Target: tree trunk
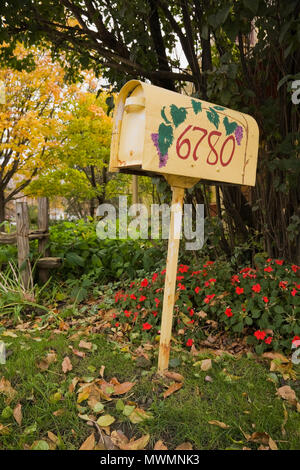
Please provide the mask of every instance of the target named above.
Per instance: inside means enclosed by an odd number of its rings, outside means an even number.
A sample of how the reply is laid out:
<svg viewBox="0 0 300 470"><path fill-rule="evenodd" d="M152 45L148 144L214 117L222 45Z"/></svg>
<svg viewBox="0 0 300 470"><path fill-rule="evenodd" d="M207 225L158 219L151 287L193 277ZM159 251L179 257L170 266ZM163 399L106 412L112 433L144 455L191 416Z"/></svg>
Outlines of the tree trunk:
<svg viewBox="0 0 300 470"><path fill-rule="evenodd" d="M4 192L1 188L0 191L0 224L4 222L5 220L5 199ZM0 231L5 231L5 227L3 226L1 226L0 229Z"/></svg>

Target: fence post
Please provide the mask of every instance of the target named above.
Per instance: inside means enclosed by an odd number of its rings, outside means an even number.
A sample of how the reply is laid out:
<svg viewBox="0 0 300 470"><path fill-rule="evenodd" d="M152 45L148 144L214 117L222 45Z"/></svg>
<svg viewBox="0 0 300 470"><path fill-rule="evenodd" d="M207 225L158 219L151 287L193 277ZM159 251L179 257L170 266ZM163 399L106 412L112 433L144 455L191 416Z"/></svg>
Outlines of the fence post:
<svg viewBox="0 0 300 470"><path fill-rule="evenodd" d="M18 265L20 269L22 267L21 275L25 289L29 288L31 276L31 269L29 257L30 250L29 243L29 215L27 202L16 202L16 219L17 237L18 259Z"/></svg>
<svg viewBox="0 0 300 470"><path fill-rule="evenodd" d="M38 198L38 229L44 231L45 233L48 232L49 226L49 201L47 197ZM38 240L38 251L41 256L45 257L49 256L49 251L46 247L48 240L47 236ZM48 269L40 268L39 269L39 278L40 282L45 283L49 277L49 273Z"/></svg>

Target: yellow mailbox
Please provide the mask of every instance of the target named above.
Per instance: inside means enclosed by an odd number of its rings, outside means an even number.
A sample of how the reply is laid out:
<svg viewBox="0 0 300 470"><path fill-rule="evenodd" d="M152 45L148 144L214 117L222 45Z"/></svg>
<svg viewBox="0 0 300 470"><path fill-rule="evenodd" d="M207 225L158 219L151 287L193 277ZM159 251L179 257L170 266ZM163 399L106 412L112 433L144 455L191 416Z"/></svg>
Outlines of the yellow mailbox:
<svg viewBox="0 0 300 470"><path fill-rule="evenodd" d="M121 90L118 96L115 109L110 164L110 171L119 171L146 174L176 175L200 180L208 180L255 186L259 133L256 121L249 115L221 106L170 91L136 80L130 80Z"/></svg>
<svg viewBox="0 0 300 470"><path fill-rule="evenodd" d="M256 122L251 116L220 106L173 92L135 80L127 82L119 93L115 109L109 170L145 174L163 174L172 188L172 206L162 316L158 369L161 373L168 368L177 270L179 243L180 237L176 235L183 204L185 188L193 186L198 180L207 180L254 186L256 177L259 132Z"/></svg>

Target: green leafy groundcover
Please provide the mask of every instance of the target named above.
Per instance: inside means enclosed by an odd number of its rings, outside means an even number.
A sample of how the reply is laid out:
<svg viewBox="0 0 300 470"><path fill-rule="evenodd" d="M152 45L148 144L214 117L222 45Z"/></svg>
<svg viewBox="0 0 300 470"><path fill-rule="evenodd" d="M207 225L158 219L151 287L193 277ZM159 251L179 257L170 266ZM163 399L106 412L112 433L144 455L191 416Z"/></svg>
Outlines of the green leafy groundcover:
<svg viewBox="0 0 300 470"><path fill-rule="evenodd" d="M161 263L163 258L164 246L147 240L115 239L110 239L100 240L97 236L96 228L98 222L79 220L74 222L66 221L58 223L50 228L50 248L52 256L61 257L63 260L63 268L56 272L56 276L65 279L66 277L76 279L85 274L91 274L94 280L105 282L121 278L138 277L141 270L148 272L152 271L155 267Z"/></svg>
<svg viewBox="0 0 300 470"><path fill-rule="evenodd" d="M208 319L217 321L220 328L242 335L248 335L248 343L254 345L257 353L261 353L267 349L283 349L291 351L293 341L300 339L300 291L299 266L287 264L284 260L269 259L254 268L245 267L234 273L229 263L208 261L196 269L190 266L181 264L178 268L177 279L174 330L173 334L189 347L204 338L204 327ZM113 328L130 333L131 340L140 336L150 338L159 334L163 297L165 269L141 280L132 282L129 289L116 292L115 297L116 312L114 315Z"/></svg>

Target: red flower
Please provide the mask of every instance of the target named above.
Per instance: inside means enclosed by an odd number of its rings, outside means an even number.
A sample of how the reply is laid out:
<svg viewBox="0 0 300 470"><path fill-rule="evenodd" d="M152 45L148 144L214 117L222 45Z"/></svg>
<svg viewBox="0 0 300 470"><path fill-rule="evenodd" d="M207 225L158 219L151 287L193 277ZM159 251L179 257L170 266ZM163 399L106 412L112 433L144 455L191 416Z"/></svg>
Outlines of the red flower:
<svg viewBox="0 0 300 470"><path fill-rule="evenodd" d="M269 301L268 297L264 296L263 299L264 302L266 303L270 302Z"/></svg>
<svg viewBox="0 0 300 470"><path fill-rule="evenodd" d="M257 293L259 293L261 290L261 286L258 282L258 284L256 284L252 286L252 290Z"/></svg>
<svg viewBox="0 0 300 470"><path fill-rule="evenodd" d="M236 287L236 292L238 295L242 295L240 294L244 293L244 288Z"/></svg>
<svg viewBox="0 0 300 470"><path fill-rule="evenodd" d="M273 338L271 336L267 338L263 341L267 344L271 344Z"/></svg>
<svg viewBox="0 0 300 470"><path fill-rule="evenodd" d="M199 288L201 287L196 287L195 289L195 293L198 294L201 289Z"/></svg>
<svg viewBox="0 0 300 470"><path fill-rule="evenodd" d="M154 300L156 304L156 307L159 305L160 301L158 298L155 298Z"/></svg>
<svg viewBox="0 0 300 470"><path fill-rule="evenodd" d="M161 270L161 275L164 275L166 273L166 269L165 268L162 272Z"/></svg>
<svg viewBox="0 0 300 470"><path fill-rule="evenodd" d="M139 300L139 302L141 302L147 299L147 297L142 295Z"/></svg>
<svg viewBox="0 0 300 470"><path fill-rule="evenodd" d="M130 287L131 289L135 284L135 282L131 282Z"/></svg>
<svg viewBox="0 0 300 470"><path fill-rule="evenodd" d="M291 267L294 272L296 273L299 268L300 267L296 265L292 265Z"/></svg>
<svg viewBox="0 0 300 470"><path fill-rule="evenodd" d="M157 272L156 274L155 272L152 277L152 282L155 282L158 276Z"/></svg>
<svg viewBox="0 0 300 470"><path fill-rule="evenodd" d="M177 276L177 280L179 281L184 279L184 276Z"/></svg>
<svg viewBox="0 0 300 470"><path fill-rule="evenodd" d="M207 305L213 298L214 298L215 294L210 294L212 295L206 295L206 299L205 297L204 301Z"/></svg>
<svg viewBox="0 0 300 470"><path fill-rule="evenodd" d="M133 294L131 294L130 297L132 300L136 300L136 296Z"/></svg>
<svg viewBox="0 0 300 470"><path fill-rule="evenodd" d="M151 326L150 324L146 322L146 323L143 324L143 330L150 330L152 328L152 324Z"/></svg>
<svg viewBox="0 0 300 470"><path fill-rule="evenodd" d="M212 261L207 261L206 264L203 265L204 268L210 265L213 265L215 263Z"/></svg>
<svg viewBox="0 0 300 470"><path fill-rule="evenodd" d="M186 290L186 288L183 284L179 283L178 286L180 290Z"/></svg>
<svg viewBox="0 0 300 470"><path fill-rule="evenodd" d="M275 260L275 263L278 265L283 265L284 261L285 260Z"/></svg>
<svg viewBox="0 0 300 470"><path fill-rule="evenodd" d="M156 317L158 313L155 311L152 312L152 313L154 317Z"/></svg>
<svg viewBox="0 0 300 470"><path fill-rule="evenodd" d="M292 343L296 343L295 344L296 347L300 346L300 337L298 336L294 336L293 340L292 338Z"/></svg>
<svg viewBox="0 0 300 470"><path fill-rule="evenodd" d="M254 336L259 340L264 340L265 336L266 336L266 333L264 331L258 330L254 333Z"/></svg>
<svg viewBox="0 0 300 470"><path fill-rule="evenodd" d="M186 343L186 346L191 347L192 346L194 342L193 339L188 339Z"/></svg>
<svg viewBox="0 0 300 470"><path fill-rule="evenodd" d="M295 288L291 291L291 295L294 296L297 294L297 290Z"/></svg>
<svg viewBox="0 0 300 470"><path fill-rule="evenodd" d="M127 318L129 318L131 314L131 311L125 310L124 313Z"/></svg>
<svg viewBox="0 0 300 470"><path fill-rule="evenodd" d="M227 307L225 311L225 315L229 318L233 316L232 309L228 307Z"/></svg>
<svg viewBox="0 0 300 470"><path fill-rule="evenodd" d="M178 270L180 273L184 273L188 271L189 267L190 266L184 265L181 264L178 269Z"/></svg>
<svg viewBox="0 0 300 470"><path fill-rule="evenodd" d="M280 281L279 283L279 287L284 288L282 289L286 289L288 284L288 282L286 281Z"/></svg>
<svg viewBox="0 0 300 470"><path fill-rule="evenodd" d="M240 280L238 275L233 275L231 279L232 284L234 285L236 283L240 283Z"/></svg>
<svg viewBox="0 0 300 470"><path fill-rule="evenodd" d="M270 266L269 266L265 268L264 267L264 271L268 272L272 272L273 270L274 269Z"/></svg>
<svg viewBox="0 0 300 470"><path fill-rule="evenodd" d="M194 311L191 307L189 311L190 316L193 316L194 315Z"/></svg>
<svg viewBox="0 0 300 470"><path fill-rule="evenodd" d="M143 279L142 283L141 281L141 286L143 287L147 287L148 285L148 280L147 279Z"/></svg>
<svg viewBox="0 0 300 470"><path fill-rule="evenodd" d="M115 323L115 326L118 327L119 327L119 323Z"/></svg>

